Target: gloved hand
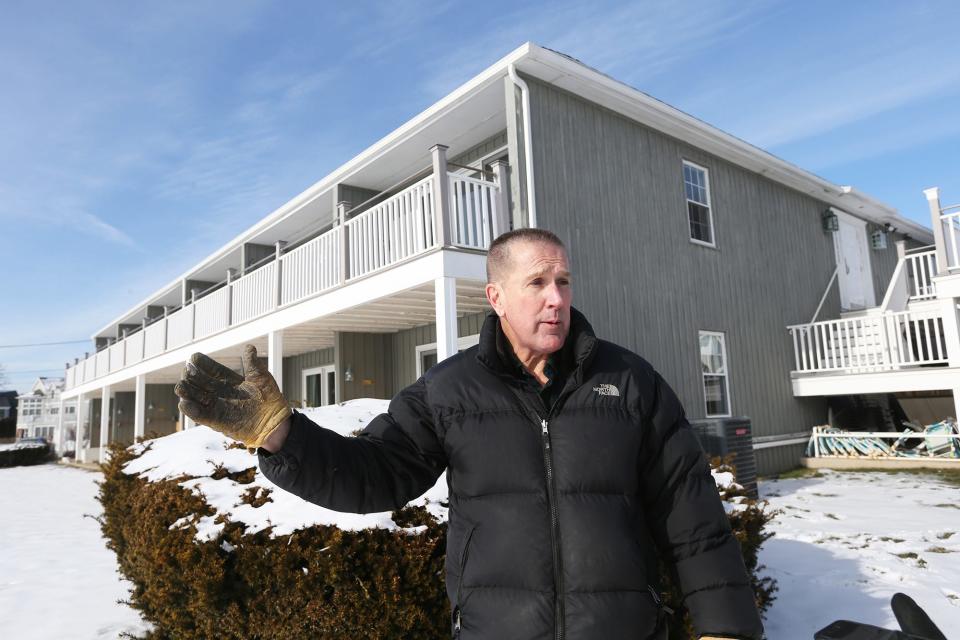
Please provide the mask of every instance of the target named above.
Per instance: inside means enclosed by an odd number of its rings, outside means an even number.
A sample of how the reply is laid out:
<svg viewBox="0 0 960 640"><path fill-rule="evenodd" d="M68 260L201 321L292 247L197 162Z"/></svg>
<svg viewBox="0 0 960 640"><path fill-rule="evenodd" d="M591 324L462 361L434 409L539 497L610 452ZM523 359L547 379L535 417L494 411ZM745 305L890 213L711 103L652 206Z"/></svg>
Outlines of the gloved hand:
<svg viewBox="0 0 960 640"><path fill-rule="evenodd" d="M197 423L208 426L246 444L248 448L254 449L262 445L272 432L292 414L288 404L262 360L258 359L256 347L247 344L242 357L245 376L240 375L201 353L194 353L186 364L181 379L175 386L175 392L180 398L179 409Z"/></svg>

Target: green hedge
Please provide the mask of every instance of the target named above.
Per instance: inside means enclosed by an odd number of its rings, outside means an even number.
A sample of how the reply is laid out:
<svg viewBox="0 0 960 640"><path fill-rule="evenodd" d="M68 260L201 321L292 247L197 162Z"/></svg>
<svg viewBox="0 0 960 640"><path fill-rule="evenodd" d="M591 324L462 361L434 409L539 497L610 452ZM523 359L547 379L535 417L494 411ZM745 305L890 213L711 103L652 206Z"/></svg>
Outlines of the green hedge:
<svg viewBox="0 0 960 640"><path fill-rule="evenodd" d="M137 456L127 448L113 444L98 496L105 512L101 523L107 546L116 553L121 573L133 583L130 602L156 629L145 637L150 640L212 638L449 638L450 614L443 584L446 526L422 508L406 508L393 514L394 522L403 527L426 525L420 534L375 529L352 532L318 525L283 536L271 537L268 530L246 535L242 524L225 521L222 536L211 542L196 542L194 527L170 528L173 523L188 515L209 516L214 512L201 498L177 484L187 477L153 482L122 472L123 465ZM752 505L731 518L751 570L756 567L756 548L765 537L761 530L769 517ZM243 499L254 506L270 501L269 490L251 489ZM762 607L770 603L771 585L755 578ZM240 483L252 481L252 471L229 476ZM667 595L666 601L683 614L675 596Z"/></svg>
<svg viewBox="0 0 960 640"><path fill-rule="evenodd" d="M48 444L45 446L39 444L14 448L0 450L0 467L8 467L41 464L54 460L53 448Z"/></svg>

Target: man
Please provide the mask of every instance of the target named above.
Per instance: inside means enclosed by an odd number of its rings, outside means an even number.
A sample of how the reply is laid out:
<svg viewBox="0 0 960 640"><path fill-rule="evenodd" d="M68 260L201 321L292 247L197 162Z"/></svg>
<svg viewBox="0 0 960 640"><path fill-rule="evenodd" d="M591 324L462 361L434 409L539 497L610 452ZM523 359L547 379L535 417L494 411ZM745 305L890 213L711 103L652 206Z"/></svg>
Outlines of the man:
<svg viewBox="0 0 960 640"><path fill-rule="evenodd" d="M376 417L357 438L344 438L293 413L250 345L245 353L246 379L196 353L176 389L185 414L260 449L260 469L272 482L312 502L340 511L375 512L398 509L430 488L445 468L450 491L446 582L455 637L492 639L523 638L614 639L663 637L663 614L655 588L657 550L674 565L697 631L705 638L761 638L762 628L738 544L732 534L707 463L674 393L646 361L628 350L596 338L584 315L571 308L572 290L566 250L555 234L539 229L519 229L500 236L489 248L486 294L492 309L482 328L479 345L439 363L390 402L388 413Z"/></svg>

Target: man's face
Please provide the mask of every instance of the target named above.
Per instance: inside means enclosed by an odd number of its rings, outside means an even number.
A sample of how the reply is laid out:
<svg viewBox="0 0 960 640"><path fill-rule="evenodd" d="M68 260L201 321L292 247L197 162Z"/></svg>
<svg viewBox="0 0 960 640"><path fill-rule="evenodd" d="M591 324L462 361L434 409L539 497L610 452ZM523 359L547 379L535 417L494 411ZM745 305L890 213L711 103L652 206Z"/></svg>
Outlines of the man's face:
<svg viewBox="0 0 960 640"><path fill-rule="evenodd" d="M551 244L542 242L515 241L510 246L511 265L500 283L487 284L487 295L491 305L500 317L504 331L520 357L547 355L562 348L570 326L570 308L572 300L571 280L565 251Z"/></svg>

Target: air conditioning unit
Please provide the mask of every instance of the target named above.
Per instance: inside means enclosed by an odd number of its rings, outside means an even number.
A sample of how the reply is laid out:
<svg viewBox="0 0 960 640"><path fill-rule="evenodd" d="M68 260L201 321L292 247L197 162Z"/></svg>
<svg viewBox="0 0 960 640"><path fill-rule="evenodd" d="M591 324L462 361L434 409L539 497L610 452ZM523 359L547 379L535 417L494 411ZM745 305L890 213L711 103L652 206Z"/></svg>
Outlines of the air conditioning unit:
<svg viewBox="0 0 960 640"><path fill-rule="evenodd" d="M723 457L734 454L733 463L736 467L736 482L743 486L750 497L758 499L757 480L757 470L752 438L752 427L749 417L731 417L729 418L714 418L691 420L690 423L704 451L711 457Z"/></svg>

